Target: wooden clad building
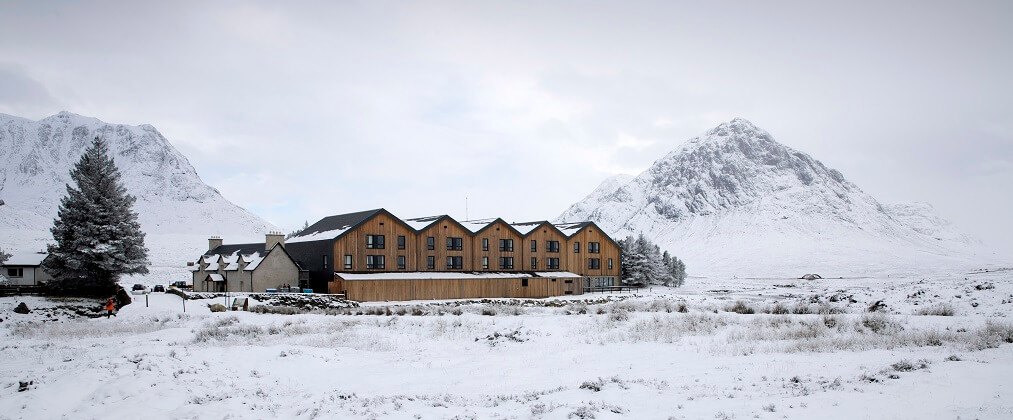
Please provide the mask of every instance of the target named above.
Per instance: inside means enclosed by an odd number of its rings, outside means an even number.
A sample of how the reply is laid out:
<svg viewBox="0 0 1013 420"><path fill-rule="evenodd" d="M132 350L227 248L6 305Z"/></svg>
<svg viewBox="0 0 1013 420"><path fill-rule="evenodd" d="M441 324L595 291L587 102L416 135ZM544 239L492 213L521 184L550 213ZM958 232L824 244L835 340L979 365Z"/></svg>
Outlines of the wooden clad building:
<svg viewBox="0 0 1013 420"><path fill-rule="evenodd" d="M510 297L544 297L583 293L585 288L619 284L619 246L592 222L555 225L545 221L510 224L500 218L459 222L448 215L433 216L401 220L382 208L366 211L326 217L288 239L286 249L301 266L309 270L310 285L316 292L345 293L349 299L362 301Z"/></svg>

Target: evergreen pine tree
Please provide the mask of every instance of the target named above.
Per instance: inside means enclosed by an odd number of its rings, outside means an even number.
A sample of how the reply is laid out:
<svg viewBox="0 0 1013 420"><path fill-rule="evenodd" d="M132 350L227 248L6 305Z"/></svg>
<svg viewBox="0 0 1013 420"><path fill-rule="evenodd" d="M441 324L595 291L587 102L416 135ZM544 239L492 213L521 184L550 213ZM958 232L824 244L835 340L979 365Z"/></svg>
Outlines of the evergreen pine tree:
<svg viewBox="0 0 1013 420"><path fill-rule="evenodd" d="M124 274L146 274L148 265L147 250L144 246L144 235L137 220L137 214L131 210L136 197L129 195L120 180L121 176L109 154L107 144L99 138L95 138L92 144L85 152L70 174L76 186L67 185L67 194L61 201L57 217L51 230L55 243L47 246L49 257L44 261L43 269L54 278L49 285L53 292L83 294L108 294L113 292L117 280Z"/></svg>
<svg viewBox="0 0 1013 420"><path fill-rule="evenodd" d="M0 248L0 264L2 264L8 260L11 256L11 255L4 252L2 248Z"/></svg>
<svg viewBox="0 0 1013 420"><path fill-rule="evenodd" d="M291 232L287 235L286 234L286 239L292 238L309 227L308 221L304 221L304 223L303 227Z"/></svg>

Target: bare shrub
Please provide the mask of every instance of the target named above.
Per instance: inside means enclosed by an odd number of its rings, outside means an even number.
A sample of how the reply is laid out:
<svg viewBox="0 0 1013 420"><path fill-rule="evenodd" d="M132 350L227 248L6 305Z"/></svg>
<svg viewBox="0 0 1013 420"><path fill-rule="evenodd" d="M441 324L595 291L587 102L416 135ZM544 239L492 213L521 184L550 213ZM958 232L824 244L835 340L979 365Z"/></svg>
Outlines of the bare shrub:
<svg viewBox="0 0 1013 420"><path fill-rule="evenodd" d="M621 309L614 308L609 314L609 320L616 322L623 322L629 320L630 315L628 311Z"/></svg>
<svg viewBox="0 0 1013 420"><path fill-rule="evenodd" d="M868 313L870 314L865 314L859 319L858 324L863 327L877 334L886 334L904 329L898 323L890 319L886 315L879 313Z"/></svg>
<svg viewBox="0 0 1013 420"><path fill-rule="evenodd" d="M498 313L497 312L496 310L490 307L485 307L481 309L481 315L490 316L494 316Z"/></svg>
<svg viewBox="0 0 1013 420"><path fill-rule="evenodd" d="M733 304L726 307L725 310L727 312L732 312L740 314L755 314L755 309L742 300L738 300Z"/></svg>
<svg viewBox="0 0 1013 420"><path fill-rule="evenodd" d="M923 307L918 309L914 311L914 315L929 316L953 316L955 313L953 306L947 303L942 303L927 307Z"/></svg>
<svg viewBox="0 0 1013 420"><path fill-rule="evenodd" d="M789 308L788 308L780 302L778 302L771 306L767 308L766 313L778 315L782 315L789 314L790 312Z"/></svg>

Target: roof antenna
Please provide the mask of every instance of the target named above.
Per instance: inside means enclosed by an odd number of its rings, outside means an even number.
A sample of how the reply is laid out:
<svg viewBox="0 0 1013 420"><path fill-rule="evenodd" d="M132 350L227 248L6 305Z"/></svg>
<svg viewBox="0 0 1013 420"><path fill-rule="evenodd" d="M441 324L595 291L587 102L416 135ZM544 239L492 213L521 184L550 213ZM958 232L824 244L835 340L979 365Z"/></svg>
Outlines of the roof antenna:
<svg viewBox="0 0 1013 420"><path fill-rule="evenodd" d="M466 215L465 220L470 220L468 213L468 198L466 195Z"/></svg>

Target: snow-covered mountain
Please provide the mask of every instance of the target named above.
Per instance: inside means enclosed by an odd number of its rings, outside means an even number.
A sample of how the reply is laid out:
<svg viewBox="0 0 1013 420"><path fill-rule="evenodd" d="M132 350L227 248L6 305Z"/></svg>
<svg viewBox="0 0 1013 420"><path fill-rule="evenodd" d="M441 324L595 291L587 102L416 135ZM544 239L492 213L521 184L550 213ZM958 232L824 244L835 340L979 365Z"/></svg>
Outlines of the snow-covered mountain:
<svg viewBox="0 0 1013 420"><path fill-rule="evenodd" d="M931 205L917 203L884 206L838 172L806 154L776 142L770 134L739 117L686 142L636 177L614 176L558 217L556 221L593 220L612 234L621 237L642 232L687 262L691 274L724 274L744 276L795 276L809 272L844 276L871 273L916 271L927 268L972 266L983 261L987 253L981 250L980 242L961 233L933 212Z"/></svg>
<svg viewBox="0 0 1013 420"><path fill-rule="evenodd" d="M217 190L205 184L185 157L177 150L151 125L134 126L108 123L67 112L61 113L36 121L0 113L0 198L4 203L0 208L0 244L5 249L38 250L50 239L48 230L51 226L61 199L66 193L65 185L71 182L69 172L95 137L102 137L106 141L128 191L138 198L135 206L155 262L164 249L158 238L176 237L176 240L164 240L164 246L181 248L177 253L187 255L192 247L202 248L207 242L193 240L213 234L223 235L227 240L260 238L266 232L277 228L224 198Z"/></svg>

